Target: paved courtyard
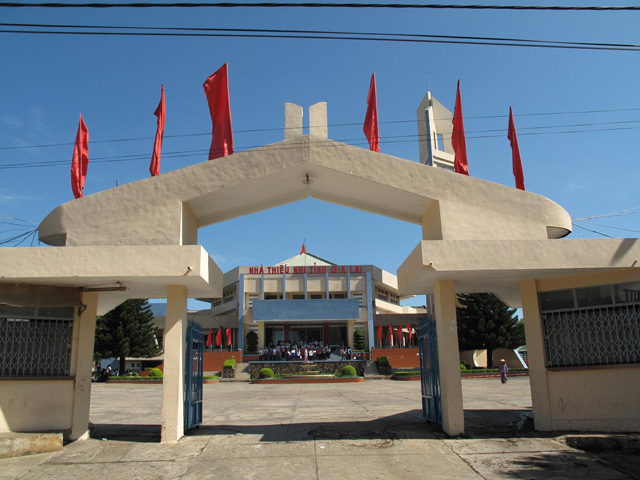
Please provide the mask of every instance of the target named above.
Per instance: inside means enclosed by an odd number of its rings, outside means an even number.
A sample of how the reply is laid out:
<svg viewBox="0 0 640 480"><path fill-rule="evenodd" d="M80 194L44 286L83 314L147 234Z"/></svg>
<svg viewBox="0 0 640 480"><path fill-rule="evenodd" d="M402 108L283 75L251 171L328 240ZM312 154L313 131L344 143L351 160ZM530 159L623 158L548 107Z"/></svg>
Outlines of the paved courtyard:
<svg viewBox="0 0 640 480"><path fill-rule="evenodd" d="M401 479L586 478L609 479L640 478L638 457L628 457L626 462L614 462L573 449L551 436L534 433L530 416L531 404L528 377L519 377L502 386L498 379L463 380L467 432L464 438L451 439L421 419L419 382L373 380L356 384L253 385L239 382L205 385L203 425L174 445L159 445L161 413L161 385L93 384L91 409L92 439L66 446L62 452L0 461L0 478L43 479L169 479L255 479L286 478L290 480L365 478L370 479Z"/></svg>

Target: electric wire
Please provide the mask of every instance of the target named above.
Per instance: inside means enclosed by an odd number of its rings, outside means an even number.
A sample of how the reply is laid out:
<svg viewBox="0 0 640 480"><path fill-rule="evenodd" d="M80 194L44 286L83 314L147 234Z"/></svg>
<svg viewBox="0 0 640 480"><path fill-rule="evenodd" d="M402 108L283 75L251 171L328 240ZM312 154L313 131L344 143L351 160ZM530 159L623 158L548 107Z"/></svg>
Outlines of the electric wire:
<svg viewBox="0 0 640 480"><path fill-rule="evenodd" d="M526 127L519 127L518 132L525 130L575 127L606 125L613 125L635 123L640 123L640 120L626 120L625 121L597 122L573 124L549 125L545 125ZM557 112L513 115L516 117L569 114L614 112L636 110L640 110L640 108L628 108L624 109L594 111L572 112ZM74 145L73 141L63 143L15 146L8 146L0 147L0 150L12 150L57 147ZM138 137L117 139L97 140L92 140L91 144L126 142L148 140L155 139L154 135L145 137ZM251 133L275 131L282 131L284 128L258 128L254 129L234 130L234 134L243 133ZM164 138L175 138L204 136L211 135L211 131L201 133L164 135ZM499 129L477 130L467 130L466 133L479 133L506 132L505 128ZM505 118L509 115L494 115L490 116L473 116L465 117L465 120L473 119L496 118ZM355 122L351 123L345 123L327 124L328 127L360 126L363 122ZM380 121L379 124L387 124L416 123L416 120L398 120L394 121ZM290 127L290 129L294 129L298 127ZM284 130L288 130L285 126Z"/></svg>
<svg viewBox="0 0 640 480"><path fill-rule="evenodd" d="M639 48L640 44L602 43L592 42L578 42L500 37L465 36L455 35L441 35L425 34L345 31L315 30L269 29L227 28L174 27L125 26L105 25L50 24L29 23L0 23L0 26L9 27L65 28L77 29L84 28L111 30L132 30L177 31L192 31L249 33L253 32L264 33L274 33L336 35L354 35L388 37L407 37L440 39L475 40L502 42L517 42L539 44L552 44L609 47L628 47Z"/></svg>
<svg viewBox="0 0 640 480"><path fill-rule="evenodd" d="M629 229L620 227L618 227L607 225L597 223L593 223L590 225L594 225L602 227L611 229L624 231L636 233L640 233L640 230Z"/></svg>
<svg viewBox="0 0 640 480"><path fill-rule="evenodd" d="M616 212L611 213L592 216L575 218L574 217L573 221L587 221L595 219L614 217L619 216L623 216L640 213L640 206L636 206Z"/></svg>
<svg viewBox="0 0 640 480"><path fill-rule="evenodd" d="M102 2L98 3L32 2L27 3L19 2L0 2L0 7L21 8L126 8L342 8L365 9L419 9L424 10L429 9L484 10L514 10L527 11L531 10L544 11L636 11L640 10L640 6L578 6L556 5L493 5L471 4L427 4L405 3L364 3L342 2L253 2L249 3L231 2L166 2L162 3L154 2L114 3Z"/></svg>
<svg viewBox="0 0 640 480"><path fill-rule="evenodd" d="M593 233L609 238L615 238L611 236L601 232L584 227L581 226L573 222L572 221L572 225L579 228L590 232Z"/></svg>
<svg viewBox="0 0 640 480"><path fill-rule="evenodd" d="M453 40L414 38L401 38L331 35L309 35L289 34L205 33L137 32L89 31L43 30L14 30L0 29L0 33L15 34L58 35L70 35L106 36L113 37L117 36L140 37L184 37L243 38L262 39L266 38L306 40L331 40L354 41L381 42L408 43L437 44L466 45L495 46L560 49L640 52L640 47L604 47L581 45L535 44L528 43L461 40Z"/></svg>

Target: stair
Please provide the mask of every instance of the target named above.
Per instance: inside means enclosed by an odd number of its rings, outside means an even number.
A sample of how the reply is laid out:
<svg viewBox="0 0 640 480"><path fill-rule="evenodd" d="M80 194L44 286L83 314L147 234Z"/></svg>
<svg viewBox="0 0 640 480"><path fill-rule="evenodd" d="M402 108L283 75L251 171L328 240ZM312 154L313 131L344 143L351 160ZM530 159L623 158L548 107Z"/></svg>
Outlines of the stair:
<svg viewBox="0 0 640 480"><path fill-rule="evenodd" d="M249 368L249 363L237 363L235 369L235 380L238 381L249 381L250 379Z"/></svg>

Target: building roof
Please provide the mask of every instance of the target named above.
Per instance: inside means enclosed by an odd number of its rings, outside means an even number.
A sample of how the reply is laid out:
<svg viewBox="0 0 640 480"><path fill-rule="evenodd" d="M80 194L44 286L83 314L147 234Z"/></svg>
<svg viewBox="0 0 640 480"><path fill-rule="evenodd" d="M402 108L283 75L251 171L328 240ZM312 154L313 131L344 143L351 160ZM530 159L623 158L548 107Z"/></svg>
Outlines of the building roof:
<svg viewBox="0 0 640 480"><path fill-rule="evenodd" d="M328 266L335 265L335 263L330 262L314 255L309 253L303 253L277 263L277 265L298 266L309 266L313 265Z"/></svg>

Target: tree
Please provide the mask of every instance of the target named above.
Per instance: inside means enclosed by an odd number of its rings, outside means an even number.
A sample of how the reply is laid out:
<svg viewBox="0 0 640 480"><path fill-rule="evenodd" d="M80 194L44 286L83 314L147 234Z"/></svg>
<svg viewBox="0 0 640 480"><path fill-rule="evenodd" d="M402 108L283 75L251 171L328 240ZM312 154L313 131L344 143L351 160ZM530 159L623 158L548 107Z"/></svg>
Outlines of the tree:
<svg viewBox="0 0 640 480"><path fill-rule="evenodd" d="M95 351L96 356L103 358L117 357L120 362L120 371L125 369L125 357L153 357L159 355L162 351L156 341L156 327L152 324L153 316L148 300L128 300L98 319L96 324Z"/></svg>
<svg viewBox="0 0 640 480"><path fill-rule="evenodd" d="M513 349L525 344L524 325L515 314L515 309L510 308L492 293L481 293L479 294L466 294L458 295L458 300L462 307L457 307L458 339L460 350L487 349L487 368L493 368L493 350L500 348L508 348Z"/></svg>
<svg viewBox="0 0 640 480"><path fill-rule="evenodd" d="M258 353L258 335L253 331L249 331L246 336L246 347L247 353Z"/></svg>
<svg viewBox="0 0 640 480"><path fill-rule="evenodd" d="M354 350L359 351L363 351L365 347L365 334L364 329L360 328L356 328L353 335Z"/></svg>

